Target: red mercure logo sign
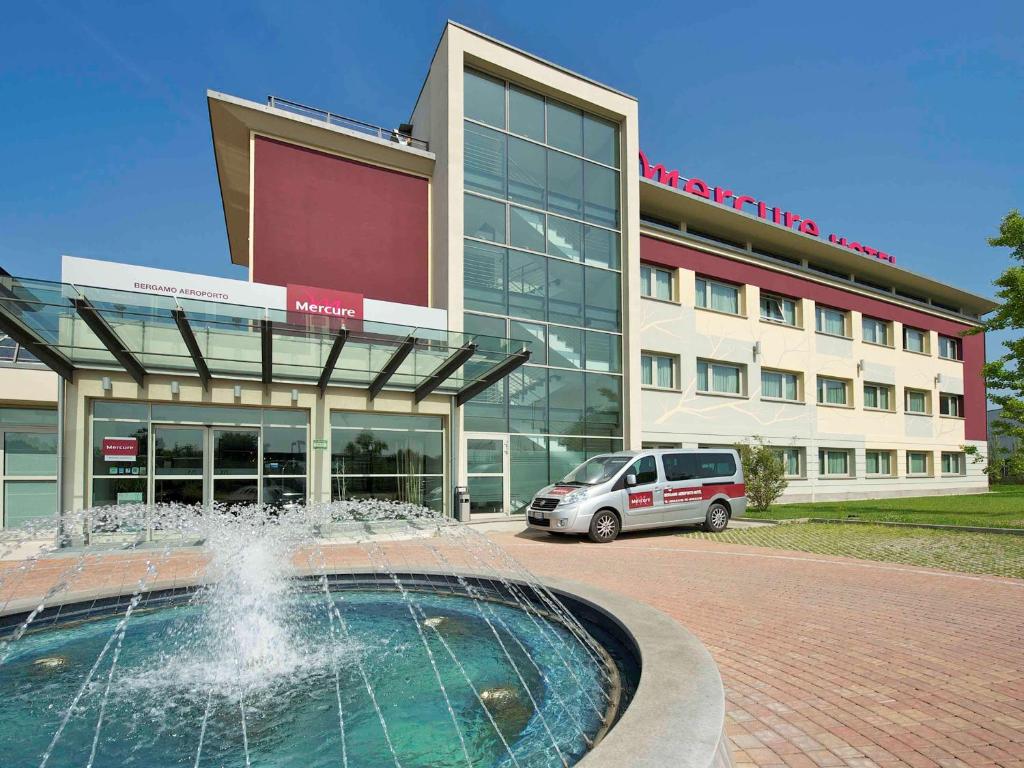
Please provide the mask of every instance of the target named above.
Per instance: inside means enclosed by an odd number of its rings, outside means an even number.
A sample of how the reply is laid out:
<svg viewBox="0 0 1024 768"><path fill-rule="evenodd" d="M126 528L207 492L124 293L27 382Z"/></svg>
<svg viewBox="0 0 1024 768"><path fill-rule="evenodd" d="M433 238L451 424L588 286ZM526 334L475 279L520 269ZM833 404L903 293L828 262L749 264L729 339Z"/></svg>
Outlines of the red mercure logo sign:
<svg viewBox="0 0 1024 768"><path fill-rule="evenodd" d="M761 219L816 237L822 237L818 224L813 220L779 208L749 195L735 193L730 189L710 185L698 178L683 178L678 170L669 170L662 164L652 164L642 150L639 154L641 171L643 177L674 188L681 188L685 192L736 210L754 213ZM832 233L828 237L828 241L865 255L894 264L897 260L892 255Z"/></svg>
<svg viewBox="0 0 1024 768"><path fill-rule="evenodd" d="M134 461L138 453L138 440L134 437L103 437L101 447L101 452L105 461Z"/></svg>
<svg viewBox="0 0 1024 768"><path fill-rule="evenodd" d="M632 509L653 507L654 503L653 491L644 491L642 492L629 493L629 508Z"/></svg>
<svg viewBox="0 0 1024 768"><path fill-rule="evenodd" d="M286 285L288 312L322 316L342 320L361 320L363 316L363 306L364 298L362 294L293 284Z"/></svg>

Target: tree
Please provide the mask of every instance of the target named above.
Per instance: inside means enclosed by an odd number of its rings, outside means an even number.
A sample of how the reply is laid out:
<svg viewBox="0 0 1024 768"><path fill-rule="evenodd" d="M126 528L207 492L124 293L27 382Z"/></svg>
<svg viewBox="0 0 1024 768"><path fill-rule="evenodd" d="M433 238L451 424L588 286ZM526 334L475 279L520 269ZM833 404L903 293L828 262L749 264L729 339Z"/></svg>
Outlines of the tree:
<svg viewBox="0 0 1024 768"><path fill-rule="evenodd" d="M1002 330L1024 330L1024 218L1018 210L1012 210L1002 219L998 236L988 238L988 245L995 247L1007 247L1011 249L1010 257L1020 263L1010 265L995 282L1000 305L988 319L984 320L979 328L967 333L975 333ZM1016 438L1019 443L1024 443L1024 337L1003 341L1007 354L983 366L983 374L990 392L989 399L1003 409L1000 418L992 425L995 433Z"/></svg>
<svg viewBox="0 0 1024 768"><path fill-rule="evenodd" d="M746 486L746 494L748 501L755 510L762 513L766 512L788 486L788 482L785 477L785 464L777 450L768 445L758 436L754 436L747 442L737 444L736 448L740 455Z"/></svg>

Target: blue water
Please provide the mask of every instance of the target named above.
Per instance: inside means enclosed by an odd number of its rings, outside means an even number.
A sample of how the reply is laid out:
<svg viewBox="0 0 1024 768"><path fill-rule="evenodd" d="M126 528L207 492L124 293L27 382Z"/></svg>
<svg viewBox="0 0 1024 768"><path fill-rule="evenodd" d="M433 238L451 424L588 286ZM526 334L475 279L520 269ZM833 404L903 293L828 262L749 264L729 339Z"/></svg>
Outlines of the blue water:
<svg viewBox="0 0 1024 768"><path fill-rule="evenodd" d="M271 667L247 677L229 659L216 658L202 636L203 606L183 605L136 613L127 624L117 665L110 674L115 641L94 672L49 759L48 766L86 766L100 721L94 766L195 766L202 732L201 766L246 766L312 768L344 765L338 701L344 721L344 757L351 768L395 766L384 728L402 767L511 766L510 748L523 768L562 766L548 729L570 765L587 751L583 733L590 738L599 729L606 702L600 671L567 629L553 622L542 624L514 607L488 602L483 610L498 630L504 651L473 602L463 596L409 593L423 613L415 623L400 593L352 590L332 597L347 626L347 635L331 625L325 595L293 594L287 615L291 646ZM0 671L0 762L4 768L39 765L70 704L117 627L119 616L33 633L21 639ZM416 624L432 652L466 745L468 762ZM363 678L364 672L376 697L379 716ZM464 671L454 662L438 636L445 640ZM486 712L465 677L486 701ZM535 712L527 689L540 709Z"/></svg>

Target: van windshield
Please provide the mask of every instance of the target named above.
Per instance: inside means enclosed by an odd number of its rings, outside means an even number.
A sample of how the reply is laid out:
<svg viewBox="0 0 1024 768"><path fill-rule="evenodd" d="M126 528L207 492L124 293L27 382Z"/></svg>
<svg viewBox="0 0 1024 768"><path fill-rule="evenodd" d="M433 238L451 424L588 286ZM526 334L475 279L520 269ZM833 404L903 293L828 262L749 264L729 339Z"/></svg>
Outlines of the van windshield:
<svg viewBox="0 0 1024 768"><path fill-rule="evenodd" d="M568 484L595 485L611 480L634 456L609 455L594 457L578 467L572 472L565 476L561 482Z"/></svg>

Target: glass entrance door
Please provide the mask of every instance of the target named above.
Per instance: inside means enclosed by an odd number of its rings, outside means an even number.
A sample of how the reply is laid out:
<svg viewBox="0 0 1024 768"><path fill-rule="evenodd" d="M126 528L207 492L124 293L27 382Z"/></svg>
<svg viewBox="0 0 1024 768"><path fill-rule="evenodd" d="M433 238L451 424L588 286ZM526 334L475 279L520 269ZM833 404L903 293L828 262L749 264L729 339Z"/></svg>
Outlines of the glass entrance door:
<svg viewBox="0 0 1024 768"><path fill-rule="evenodd" d="M507 514L510 507L508 477L509 435L494 435L468 434L466 438L466 451L471 514Z"/></svg>
<svg viewBox="0 0 1024 768"><path fill-rule="evenodd" d="M247 428L215 428L211 428L213 501L228 504L254 504L259 501L260 453L260 430Z"/></svg>
<svg viewBox="0 0 1024 768"><path fill-rule="evenodd" d="M153 499L158 503L204 504L207 496L204 481L207 429L202 427L154 425L153 431L154 481Z"/></svg>

